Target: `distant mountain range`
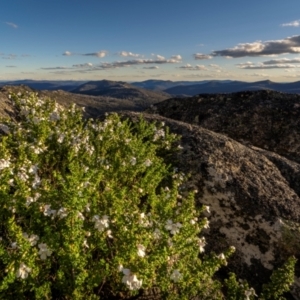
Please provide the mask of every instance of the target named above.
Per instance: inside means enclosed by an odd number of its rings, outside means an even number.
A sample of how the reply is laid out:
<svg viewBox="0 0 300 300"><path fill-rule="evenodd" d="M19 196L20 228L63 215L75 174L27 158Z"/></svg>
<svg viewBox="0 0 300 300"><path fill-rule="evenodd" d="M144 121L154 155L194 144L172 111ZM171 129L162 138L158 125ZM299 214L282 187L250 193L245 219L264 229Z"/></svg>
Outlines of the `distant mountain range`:
<svg viewBox="0 0 300 300"><path fill-rule="evenodd" d="M134 86L134 85L124 82L120 82L104 80L99 81L93 81L87 82L70 91L73 93L97 96L107 96L115 98L124 99L141 99L139 100L148 99L154 99L160 101L164 100L172 96L162 91L151 90Z"/></svg>
<svg viewBox="0 0 300 300"><path fill-rule="evenodd" d="M6 85L11 85L15 86L20 85L25 85L31 88L39 90L58 90L58 89L66 91L70 91L74 89L78 86L86 82L87 81L71 81L73 80L65 81L57 81L37 80L18 80L14 81L1 81L0 83L0 87Z"/></svg>
<svg viewBox="0 0 300 300"><path fill-rule="evenodd" d="M229 93L246 91L269 90L288 93L296 94L300 93L300 81L291 83L277 83L267 80L263 81L253 82L232 81L228 82L215 81L211 81L204 83L200 84L196 84L184 86L176 86L163 90L166 92L173 95L184 95L193 96L198 94L215 93Z"/></svg>
<svg viewBox="0 0 300 300"><path fill-rule="evenodd" d="M73 93L97 96L106 96L121 99L155 99L159 101L165 99L173 97L179 97L192 96L200 94L223 93L230 93L244 91L269 90L295 94L300 94L300 81L289 83L277 83L269 80L253 82L249 82L226 80L185 81L153 80L145 80L147 81L129 83L125 82L104 80L98 81L44 81L24 80L0 82L0 87L6 85L25 85L38 90L61 90Z"/></svg>
<svg viewBox="0 0 300 300"><path fill-rule="evenodd" d="M171 88L176 87L184 87L192 85L200 85L205 84L211 82L215 82L210 80L198 81L180 81L160 80L154 80L150 79L145 81L140 82L136 82L130 83L133 85L137 87L153 90L157 90L164 91ZM232 81L230 80L223 80L217 82L224 83L228 83Z"/></svg>

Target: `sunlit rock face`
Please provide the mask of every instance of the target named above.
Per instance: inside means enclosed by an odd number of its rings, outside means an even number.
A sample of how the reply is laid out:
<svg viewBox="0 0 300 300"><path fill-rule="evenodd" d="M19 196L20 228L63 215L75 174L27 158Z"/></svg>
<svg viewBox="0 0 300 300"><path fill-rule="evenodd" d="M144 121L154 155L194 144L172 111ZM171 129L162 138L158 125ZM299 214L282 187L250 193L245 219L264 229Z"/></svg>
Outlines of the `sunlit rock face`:
<svg viewBox="0 0 300 300"><path fill-rule="evenodd" d="M230 246L235 246L237 251L230 260L226 270L220 272L220 276L224 276L228 271L234 271L240 279L247 279L258 292L261 288L262 284L268 282L273 269L281 265L291 255L295 254L291 246L285 243L283 236L284 228L300 224L300 199L292 184L300 177L298 164L271 152L254 147L244 145L224 135L193 125L155 115L144 114L145 120L154 121L152 120L163 121L174 132L182 135L181 145L183 149L173 158L178 162L180 170L191 175L188 184L191 189L197 189L196 200L197 204L204 204L210 206L210 227L203 232L207 240L206 251L220 253ZM138 120L140 114L134 113L126 113L125 115L133 120ZM300 294L298 289L293 295ZM300 274L298 266L297 273L298 278Z"/></svg>

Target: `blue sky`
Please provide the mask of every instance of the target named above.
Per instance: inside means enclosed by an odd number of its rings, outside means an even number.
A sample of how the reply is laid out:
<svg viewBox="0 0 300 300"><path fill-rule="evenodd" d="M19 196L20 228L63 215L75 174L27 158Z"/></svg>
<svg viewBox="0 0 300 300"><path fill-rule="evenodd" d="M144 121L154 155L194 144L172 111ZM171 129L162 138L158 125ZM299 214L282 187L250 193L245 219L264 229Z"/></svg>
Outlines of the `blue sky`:
<svg viewBox="0 0 300 300"><path fill-rule="evenodd" d="M255 81L268 79L278 82L288 82L300 80L300 0L283 1L279 0L211 0L207 1L193 0L114 0L2 0L0 14L0 80L30 79L69 80L99 80L103 79L129 81L141 81L149 79L178 80L196 80L225 79Z"/></svg>

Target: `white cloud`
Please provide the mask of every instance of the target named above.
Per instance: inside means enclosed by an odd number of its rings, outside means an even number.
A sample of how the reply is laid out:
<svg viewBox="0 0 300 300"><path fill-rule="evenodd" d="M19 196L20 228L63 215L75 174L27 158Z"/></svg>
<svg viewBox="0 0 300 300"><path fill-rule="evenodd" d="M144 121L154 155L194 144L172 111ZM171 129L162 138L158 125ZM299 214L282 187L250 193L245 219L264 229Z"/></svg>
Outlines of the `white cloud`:
<svg viewBox="0 0 300 300"><path fill-rule="evenodd" d="M149 67L143 67L143 69L159 69L159 66L151 66Z"/></svg>
<svg viewBox="0 0 300 300"><path fill-rule="evenodd" d="M119 56L126 57L138 57L142 56L140 54L136 54L131 52L123 51L122 51L118 53Z"/></svg>
<svg viewBox="0 0 300 300"><path fill-rule="evenodd" d="M78 55L87 56L93 56L101 58L105 57L107 53L107 51L103 50L101 51L92 53L80 54Z"/></svg>
<svg viewBox="0 0 300 300"><path fill-rule="evenodd" d="M239 68L240 67L250 66L254 65L254 63L249 61L248 62L236 64Z"/></svg>
<svg viewBox="0 0 300 300"><path fill-rule="evenodd" d="M199 65L193 66L189 64L187 64L178 68L181 68L179 69L190 70L203 70L207 71L208 69L203 65Z"/></svg>
<svg viewBox="0 0 300 300"><path fill-rule="evenodd" d="M282 27L299 27L300 25L300 20L295 20L297 21L291 21L293 22L281 24Z"/></svg>
<svg viewBox="0 0 300 300"><path fill-rule="evenodd" d="M200 78L204 79L211 78L216 78L216 75L214 74L207 74L200 73L196 74L190 74L182 76L182 77L187 78Z"/></svg>
<svg viewBox="0 0 300 300"><path fill-rule="evenodd" d="M291 64L284 64L280 63L276 64L267 64L261 63L255 64L251 62L245 62L247 63L243 63L237 64L238 68L243 69L284 69L295 68L299 68L300 66L295 65Z"/></svg>
<svg viewBox="0 0 300 300"><path fill-rule="evenodd" d="M177 60L182 60L182 59L181 55L172 55L171 58Z"/></svg>
<svg viewBox="0 0 300 300"><path fill-rule="evenodd" d="M2 59L16 59L17 57L17 55L15 54L9 54L7 55L2 57Z"/></svg>
<svg viewBox="0 0 300 300"><path fill-rule="evenodd" d="M98 65L94 65L93 68L87 69L84 70L89 71L93 71L102 70L115 69L119 68L135 66L140 65L145 65L145 69L147 65L152 65L169 64L173 64L180 63L180 61L173 59L133 59L135 60L119 61L112 62L110 63L104 62ZM155 65L155 69L159 68Z"/></svg>
<svg viewBox="0 0 300 300"><path fill-rule="evenodd" d="M156 58L160 60L165 60L165 57L160 55L156 55Z"/></svg>
<svg viewBox="0 0 300 300"><path fill-rule="evenodd" d="M78 68L86 68L91 67L94 65L91 63L86 63L82 64L76 64L71 67Z"/></svg>
<svg viewBox="0 0 300 300"><path fill-rule="evenodd" d="M13 68L17 67L13 65L10 65L6 66L6 68Z"/></svg>
<svg viewBox="0 0 300 300"><path fill-rule="evenodd" d="M62 54L65 56L70 56L74 54L69 51L66 51Z"/></svg>
<svg viewBox="0 0 300 300"><path fill-rule="evenodd" d="M68 67L64 67L58 66L60 67L43 67L39 69L46 70L63 70L70 69Z"/></svg>
<svg viewBox="0 0 300 300"><path fill-rule="evenodd" d="M219 65L215 64L209 64L210 67L215 68L221 68Z"/></svg>
<svg viewBox="0 0 300 300"><path fill-rule="evenodd" d="M212 56L210 55L208 55L200 53L196 53L195 55L194 53L194 58L197 60L199 60L212 59Z"/></svg>
<svg viewBox="0 0 300 300"><path fill-rule="evenodd" d="M92 56L102 58L106 56L108 52L104 50L101 51L92 53L73 53L69 51L66 51L62 54L65 56L79 55L82 56Z"/></svg>
<svg viewBox="0 0 300 300"><path fill-rule="evenodd" d="M252 73L254 74L250 74L247 76L261 77L269 77L269 75L262 73Z"/></svg>
<svg viewBox="0 0 300 300"><path fill-rule="evenodd" d="M257 56L264 56L277 55L289 53L293 54L300 53L300 35L294 36L279 40L273 40L262 42L263 41L258 41L251 43L241 43L236 46L232 48L217 51L213 51L211 55L216 56L230 57L234 58L250 56L254 57Z"/></svg>
<svg viewBox="0 0 300 300"><path fill-rule="evenodd" d="M263 62L263 64L268 65L278 64L295 63L300 63L300 58L289 59L287 58L283 58L281 59L276 59Z"/></svg>
<svg viewBox="0 0 300 300"><path fill-rule="evenodd" d="M18 28L18 25L14 24L16 23L9 22L5 22L6 25L7 23L7 25L16 29Z"/></svg>

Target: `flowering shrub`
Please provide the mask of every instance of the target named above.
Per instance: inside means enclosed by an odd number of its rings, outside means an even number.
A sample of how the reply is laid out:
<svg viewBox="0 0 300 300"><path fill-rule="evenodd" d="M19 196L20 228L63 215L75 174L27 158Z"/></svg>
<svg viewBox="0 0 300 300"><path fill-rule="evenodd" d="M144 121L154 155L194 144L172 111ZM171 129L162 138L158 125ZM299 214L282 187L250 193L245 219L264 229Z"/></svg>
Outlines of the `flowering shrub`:
<svg viewBox="0 0 300 300"><path fill-rule="evenodd" d="M73 105L66 110L51 100L40 100L35 94L11 96L17 113L16 121L4 121L0 127L2 132L0 148L0 222L1 229L0 254L0 298L14 299L126 299L153 288L158 288L163 299L190 299L198 295L202 299L222 299L221 282L211 278L226 261L234 248L218 255L204 256L206 242L204 237L200 237L201 229L208 226L208 220L200 217L203 210L209 212L209 207L203 207L202 211L195 211L193 192L184 191L185 176L165 163L164 156L173 150L179 139L161 124L149 124L142 120L133 124L128 121L122 121L116 114L108 115L103 122L83 119L80 110Z"/></svg>

